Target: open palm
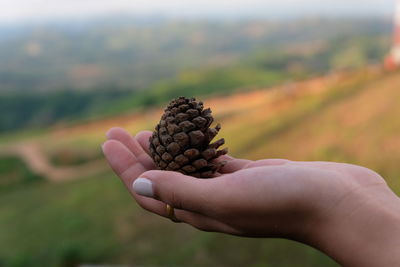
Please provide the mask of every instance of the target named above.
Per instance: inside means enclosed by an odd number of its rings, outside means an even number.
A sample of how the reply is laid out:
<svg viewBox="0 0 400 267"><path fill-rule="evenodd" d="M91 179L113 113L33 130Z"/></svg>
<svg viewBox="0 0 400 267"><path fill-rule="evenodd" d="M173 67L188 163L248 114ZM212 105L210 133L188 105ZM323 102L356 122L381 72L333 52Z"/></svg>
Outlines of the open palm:
<svg viewBox="0 0 400 267"><path fill-rule="evenodd" d="M391 266L400 259L394 257L400 234L399 220L399 198L391 191L381 176L366 168L349 164L326 162L297 162L281 159L270 159L254 161L223 156L219 160L228 161L215 179L199 179L173 172L155 170L155 166L148 153L149 139L151 132L141 132L133 137L123 129L113 128L107 133L108 141L103 144L103 151L110 165L123 182L138 204L146 210L168 218L166 204L175 208L175 215L178 220L205 231L212 231L250 237L281 237L299 241L317 248L325 252L342 264L352 266ZM147 186L146 191L136 185L141 183Z"/></svg>
<svg viewBox="0 0 400 267"><path fill-rule="evenodd" d="M385 181L375 173L362 167L346 164L323 162L296 162L280 159L272 159L253 161L225 156L221 159L228 162L220 171L220 176L215 179L197 179L174 172L155 171L155 166L148 153L149 139L151 132L140 132L134 137L124 130L119 128L113 128L107 134L108 140L103 146L104 153L114 171L122 180L140 206L147 210L167 218L165 204L169 204L176 208L176 217L181 221L203 230L250 236L283 236L301 240L302 235L307 235L314 222L322 220L332 212L334 207L351 192L355 192L361 187L373 185L386 187ZM132 184L139 177L147 177L153 181L155 194L153 198L138 195L132 188Z"/></svg>

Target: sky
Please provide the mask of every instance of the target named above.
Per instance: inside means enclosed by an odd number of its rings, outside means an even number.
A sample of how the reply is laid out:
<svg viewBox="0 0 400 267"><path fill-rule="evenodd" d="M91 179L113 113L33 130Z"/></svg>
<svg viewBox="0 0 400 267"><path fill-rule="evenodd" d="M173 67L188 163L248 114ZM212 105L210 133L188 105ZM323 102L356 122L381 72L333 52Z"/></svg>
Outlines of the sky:
<svg viewBox="0 0 400 267"><path fill-rule="evenodd" d="M383 14L388 15L393 11L396 0L280 0L276 1L268 0L0 0L0 23L26 22L30 20L40 20L77 17L81 18L102 15L111 15L116 13L151 14L161 14L167 16L193 17L200 16L252 16L277 17L309 15L381 15Z"/></svg>

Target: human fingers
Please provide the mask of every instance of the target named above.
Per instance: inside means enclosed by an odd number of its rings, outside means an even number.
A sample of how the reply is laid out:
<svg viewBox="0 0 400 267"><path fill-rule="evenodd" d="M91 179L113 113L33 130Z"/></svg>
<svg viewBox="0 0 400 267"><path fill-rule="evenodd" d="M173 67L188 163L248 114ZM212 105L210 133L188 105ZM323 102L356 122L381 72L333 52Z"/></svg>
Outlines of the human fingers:
<svg viewBox="0 0 400 267"><path fill-rule="evenodd" d="M115 172L121 179L139 205L143 208L149 211L164 217L169 218L169 213L167 215L166 204L158 200L137 194L132 188L133 183L140 174L146 170L126 146L115 140L109 140L103 146L103 151L110 165ZM233 229L216 220L203 215L188 211L182 210L176 210L175 215L179 222L180 221L192 225L192 226L204 231L214 231L230 233L237 233Z"/></svg>
<svg viewBox="0 0 400 267"><path fill-rule="evenodd" d="M144 207L148 209L161 209L160 204L156 200L144 197L134 193L131 189L133 183L139 175L147 170L137 159L133 153L124 145L118 141L114 140L109 140L103 144L102 148L105 156L111 167L114 171L119 177L136 201Z"/></svg>
<svg viewBox="0 0 400 267"><path fill-rule="evenodd" d="M152 197L176 208L202 214L211 217L217 218L229 211L236 211L245 206L248 208L248 200L262 198L270 200L271 203L265 203L261 200L260 207L267 206L273 202L281 202L281 197L275 192L277 188L282 187L282 180L292 179L285 174L285 170L280 166L266 166L263 168L253 168L245 169L229 174L225 174L215 179L197 179L177 172L157 171L149 171L140 175L140 178L146 179L151 186L152 190ZM265 195L261 191L269 193ZM252 201L250 205L256 205ZM261 194L254 195L256 192ZM251 177L253 179L246 179Z"/></svg>
<svg viewBox="0 0 400 267"><path fill-rule="evenodd" d="M185 223L190 225L200 230L210 232L222 232L232 234L240 234L235 229L213 218L197 213L180 209L174 208L174 222L181 223ZM161 201L156 200L152 198L144 197L137 200L138 204L144 209L148 211L168 219L171 219L170 215L167 209L167 205ZM140 187L144 185L140 178L135 181L136 182L136 187Z"/></svg>
<svg viewBox="0 0 400 267"><path fill-rule="evenodd" d="M121 179L128 188L139 175L147 170L137 158L125 145L120 142L116 140L109 140L103 144L102 148L105 156L111 167L114 171Z"/></svg>
<svg viewBox="0 0 400 267"><path fill-rule="evenodd" d="M121 128L111 128L106 134L109 140L116 140L120 142L126 146L135 156L140 163L148 170L156 168L153 161L140 144L137 139L130 134L125 130Z"/></svg>
<svg viewBox="0 0 400 267"><path fill-rule="evenodd" d="M174 216L177 221L186 223L198 229L205 231L221 232L239 235L240 233L233 228L215 219L196 212L191 209L188 210L185 208L190 206L178 204L177 197L166 196L164 184L158 185L154 187L154 180L152 181L146 178L138 178L133 184L132 188L135 193L153 200L158 199L157 203L150 203L141 199L138 202L140 206L149 211L164 217L171 219L171 214L168 213L167 208L167 204L174 208ZM172 172L160 171L155 171L151 173L150 172L140 175L144 177L151 177L154 179L158 179L155 177L172 176L179 176L180 174ZM188 178L191 179L195 178Z"/></svg>
<svg viewBox="0 0 400 267"><path fill-rule="evenodd" d="M149 146L150 144L149 139L152 134L152 132L150 131L142 131L138 133L137 133L135 137L135 138L138 142L144 151L149 155L150 155Z"/></svg>
<svg viewBox="0 0 400 267"><path fill-rule="evenodd" d="M153 210L158 212L156 213L162 213L162 203L153 199L151 199L135 194L135 192L131 190L133 182L135 181L140 174L146 171L146 168L140 163L132 152L124 145L118 141L114 140L109 140L102 145L103 151L106 158L114 172L118 175L129 191L139 204L144 208L148 210Z"/></svg>
<svg viewBox="0 0 400 267"><path fill-rule="evenodd" d="M154 199L138 195L132 189L132 185L139 174L146 170L129 150L122 144L114 140L106 142L103 146L103 151L112 168L121 179L129 190L139 205L146 210L167 218L169 217L166 208L166 204L163 203ZM205 216L185 211L176 211L175 215L178 220L189 224L204 231L217 231L222 228L218 222Z"/></svg>
<svg viewBox="0 0 400 267"><path fill-rule="evenodd" d="M216 188L219 180L223 177L216 179L197 179L177 172L159 171L149 171L142 174L141 177L151 185L152 193L150 196L174 207L178 209L199 213L207 216L213 213L221 206L219 202L218 193L220 189Z"/></svg>
<svg viewBox="0 0 400 267"><path fill-rule="evenodd" d="M298 188L284 172L281 166L269 166L265 167L245 169L231 174L227 174L215 179L196 179L176 172L158 171L149 171L142 174L136 182L147 184L147 189L141 188L134 188L138 194L159 200L174 207L178 210L182 210L202 215L219 224L217 229L223 229L223 232L238 235L257 234L256 229L260 229L265 233L271 234L274 230L273 225L284 222L287 215L302 213L308 208L304 206L304 190Z"/></svg>

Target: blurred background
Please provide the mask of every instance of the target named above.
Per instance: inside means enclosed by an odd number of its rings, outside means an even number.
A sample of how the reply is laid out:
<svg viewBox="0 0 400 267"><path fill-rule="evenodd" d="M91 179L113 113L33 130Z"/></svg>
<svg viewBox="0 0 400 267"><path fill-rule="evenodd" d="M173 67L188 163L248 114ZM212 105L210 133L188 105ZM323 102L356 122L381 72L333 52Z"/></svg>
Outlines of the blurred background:
<svg viewBox="0 0 400 267"><path fill-rule="evenodd" d="M223 125L219 136L224 137L232 155L251 159L272 158L288 158L294 160L324 160L361 164L382 174L395 192L400 194L400 104L400 72L396 69L400 62L400 27L395 27L396 0L349 0L345 1L287 0L276 1L246 0L195 0L177 1L96 0L77 1L15 0L3 2L0 11L0 266L78 266L84 264L128 266L338 266L332 260L312 248L291 241L267 239L244 239L212 233L203 233L184 225L177 225L144 211L137 206L103 159L100 148L110 127L121 126L133 133L154 128L165 105L173 98L181 95L201 98L213 111L217 121Z"/></svg>

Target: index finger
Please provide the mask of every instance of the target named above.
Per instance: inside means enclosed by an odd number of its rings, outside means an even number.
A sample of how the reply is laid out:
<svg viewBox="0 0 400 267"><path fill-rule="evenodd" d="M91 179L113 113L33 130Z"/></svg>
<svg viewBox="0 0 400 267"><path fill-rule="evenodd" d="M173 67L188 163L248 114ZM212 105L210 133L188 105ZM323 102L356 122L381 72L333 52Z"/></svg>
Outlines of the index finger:
<svg viewBox="0 0 400 267"><path fill-rule="evenodd" d="M149 140L144 140L145 136L141 133L140 138L134 137L129 133L125 130L121 128L111 128L106 135L109 140L116 140L120 142L127 147L142 165L148 170L154 169L155 167L153 160L149 157L147 150L144 148L146 147L145 142L149 147Z"/></svg>

